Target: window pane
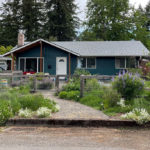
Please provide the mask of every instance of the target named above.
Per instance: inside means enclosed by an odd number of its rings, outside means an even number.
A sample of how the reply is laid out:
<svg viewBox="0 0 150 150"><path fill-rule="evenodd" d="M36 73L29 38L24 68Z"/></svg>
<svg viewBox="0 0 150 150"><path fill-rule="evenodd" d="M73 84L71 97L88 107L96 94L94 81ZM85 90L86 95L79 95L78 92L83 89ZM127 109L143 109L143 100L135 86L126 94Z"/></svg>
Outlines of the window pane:
<svg viewBox="0 0 150 150"><path fill-rule="evenodd" d="M86 68L86 58L80 58L78 61L78 68Z"/></svg>
<svg viewBox="0 0 150 150"><path fill-rule="evenodd" d="M136 58L132 57L128 57L127 59L126 57L126 67L129 68L135 68L136 66Z"/></svg>
<svg viewBox="0 0 150 150"><path fill-rule="evenodd" d="M96 68L96 66L95 61L96 63L95 58L87 58L87 68Z"/></svg>
<svg viewBox="0 0 150 150"><path fill-rule="evenodd" d="M116 58L116 68L125 68L125 58Z"/></svg>
<svg viewBox="0 0 150 150"><path fill-rule="evenodd" d="M37 58L27 58L26 61L26 71L29 72L37 72Z"/></svg>
<svg viewBox="0 0 150 150"><path fill-rule="evenodd" d="M24 69L25 65L24 67L25 63L25 59L20 59L20 70L24 72L25 72L25 67Z"/></svg>

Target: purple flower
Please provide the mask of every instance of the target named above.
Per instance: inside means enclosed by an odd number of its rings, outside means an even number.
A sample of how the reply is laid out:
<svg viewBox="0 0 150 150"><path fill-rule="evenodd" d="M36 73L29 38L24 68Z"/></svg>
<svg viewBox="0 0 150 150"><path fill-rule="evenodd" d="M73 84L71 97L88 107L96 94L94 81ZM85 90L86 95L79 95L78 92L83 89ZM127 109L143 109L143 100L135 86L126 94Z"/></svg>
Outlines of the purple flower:
<svg viewBox="0 0 150 150"><path fill-rule="evenodd" d="M124 69L123 71L123 75L127 74L126 73Z"/></svg>
<svg viewBox="0 0 150 150"><path fill-rule="evenodd" d="M122 74L120 72L118 78L119 76L119 80L122 76Z"/></svg>
<svg viewBox="0 0 150 150"><path fill-rule="evenodd" d="M112 76L112 82L116 81L115 80L114 76L113 78Z"/></svg>

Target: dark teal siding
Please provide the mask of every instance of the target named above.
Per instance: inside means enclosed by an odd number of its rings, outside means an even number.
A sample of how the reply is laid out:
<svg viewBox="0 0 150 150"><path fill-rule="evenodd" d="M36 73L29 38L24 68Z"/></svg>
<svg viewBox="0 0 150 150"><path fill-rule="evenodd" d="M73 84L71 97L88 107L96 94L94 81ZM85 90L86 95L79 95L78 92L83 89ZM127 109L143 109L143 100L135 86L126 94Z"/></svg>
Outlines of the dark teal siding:
<svg viewBox="0 0 150 150"><path fill-rule="evenodd" d="M47 44L43 44L43 49L44 65L44 72L46 73L50 73L51 75L55 75L56 73L56 57L67 57L67 74L69 74L69 56L68 52L66 52L57 48L54 47ZM18 67L18 58L21 57L40 57L40 46L32 48L31 49L20 53L17 56L17 69ZM71 55L71 72L73 75L75 68L76 70L77 61L77 57L75 55ZM48 67L49 65L50 67L50 68Z"/></svg>
<svg viewBox="0 0 150 150"><path fill-rule="evenodd" d="M120 71L117 69L115 69L115 57L97 57L96 60L96 69L87 69L91 74L95 74L106 75L114 75L118 73Z"/></svg>
<svg viewBox="0 0 150 150"><path fill-rule="evenodd" d="M66 52L57 48L54 47L47 44L43 44L43 48L44 66L44 71L45 73L49 73L53 75L57 74L56 73L56 57L67 57L67 75L69 72L69 56L68 52ZM120 71L116 69L115 68L115 57L97 57L96 60L96 69L88 69L88 71L92 74L109 75L114 75L118 73ZM18 58L21 57L40 57L40 46L39 46L32 48L29 50L19 53L18 52L17 59L17 66L18 64ZM71 74L73 74L77 66L77 56L71 54ZM49 65L50 67L50 68L48 67Z"/></svg>
<svg viewBox="0 0 150 150"><path fill-rule="evenodd" d="M69 71L68 67L69 68L68 64L69 58L68 53L64 51L57 48L51 46L51 47L48 45L44 45L43 48L43 54L45 65L44 64L45 68L44 66L45 72L51 73L49 74L55 75L56 73L56 58L59 57L67 57L67 73L69 72L68 69ZM49 69L48 66L51 66Z"/></svg>

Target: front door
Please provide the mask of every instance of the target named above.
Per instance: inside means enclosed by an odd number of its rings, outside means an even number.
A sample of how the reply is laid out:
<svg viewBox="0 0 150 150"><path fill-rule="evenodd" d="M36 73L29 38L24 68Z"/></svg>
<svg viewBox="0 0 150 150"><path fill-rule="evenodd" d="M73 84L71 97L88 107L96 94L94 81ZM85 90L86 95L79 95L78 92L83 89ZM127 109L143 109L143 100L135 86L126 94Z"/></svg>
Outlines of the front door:
<svg viewBox="0 0 150 150"><path fill-rule="evenodd" d="M57 57L56 60L56 74L59 75L67 75L67 58L65 57Z"/></svg>

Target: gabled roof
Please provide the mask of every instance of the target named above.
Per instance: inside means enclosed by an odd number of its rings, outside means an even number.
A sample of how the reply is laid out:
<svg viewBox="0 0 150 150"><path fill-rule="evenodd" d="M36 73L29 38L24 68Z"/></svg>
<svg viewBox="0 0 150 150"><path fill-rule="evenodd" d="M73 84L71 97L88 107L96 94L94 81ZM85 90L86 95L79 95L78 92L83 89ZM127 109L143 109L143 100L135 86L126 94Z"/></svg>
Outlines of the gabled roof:
<svg viewBox="0 0 150 150"><path fill-rule="evenodd" d="M56 43L45 41L47 40L39 39L38 40L31 42L27 42L22 46L20 47L16 46L9 52L3 55L4 56L11 55L9 54L14 53L20 50L22 50L22 49L37 43L42 42L46 43L50 45L60 49L73 54L79 56L79 54L71 50L60 46L55 44Z"/></svg>
<svg viewBox="0 0 150 150"><path fill-rule="evenodd" d="M84 42L80 41L82 42L54 42L55 44L69 49L75 52L80 54L80 56L148 56L149 54L149 50L139 41L90 41L92 42L88 41L89 42L83 41Z"/></svg>
<svg viewBox="0 0 150 150"><path fill-rule="evenodd" d="M82 41L64 42L49 42L45 40L41 39L40 39L33 42L31 42L25 43L25 45L21 47L14 47L11 52L5 54L4 56L6 56L10 54L18 51L26 47L41 41L46 43L50 45L78 56L90 56L108 57L121 56L148 56L149 54L149 50L139 41Z"/></svg>

